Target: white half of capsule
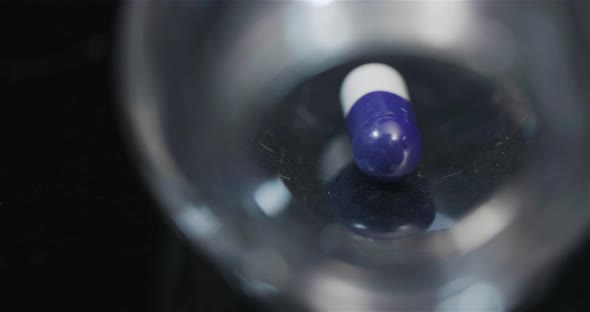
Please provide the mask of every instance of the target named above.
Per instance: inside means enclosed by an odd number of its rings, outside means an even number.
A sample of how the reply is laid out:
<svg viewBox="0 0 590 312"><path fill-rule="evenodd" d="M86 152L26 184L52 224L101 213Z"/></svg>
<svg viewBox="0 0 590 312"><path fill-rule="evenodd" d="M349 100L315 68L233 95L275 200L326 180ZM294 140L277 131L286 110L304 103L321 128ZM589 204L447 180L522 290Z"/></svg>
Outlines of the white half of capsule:
<svg viewBox="0 0 590 312"><path fill-rule="evenodd" d="M368 63L355 68L344 78L340 91L340 99L345 118L354 104L363 96L371 92L378 91L384 91L393 93L405 99L410 102L408 90L405 81L399 72L393 68L387 65L379 63Z"/></svg>

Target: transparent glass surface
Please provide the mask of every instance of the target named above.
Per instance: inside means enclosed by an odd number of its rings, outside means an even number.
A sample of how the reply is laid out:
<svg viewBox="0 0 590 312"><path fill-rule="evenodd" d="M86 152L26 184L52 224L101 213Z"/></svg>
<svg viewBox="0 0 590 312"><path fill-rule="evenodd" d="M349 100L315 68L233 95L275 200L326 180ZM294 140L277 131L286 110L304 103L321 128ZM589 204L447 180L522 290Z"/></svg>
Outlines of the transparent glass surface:
<svg viewBox="0 0 590 312"><path fill-rule="evenodd" d="M513 306L589 225L588 38L572 4L552 2L232 2L131 2L126 9L121 46L126 119L142 170L170 218L193 245L206 251L223 269L235 276L244 290L276 306L290 305L311 310L504 310ZM393 65L405 77L416 113L424 147L423 159L416 171L402 182L380 183L367 178L354 165L338 97L341 80L353 67L370 61Z"/></svg>

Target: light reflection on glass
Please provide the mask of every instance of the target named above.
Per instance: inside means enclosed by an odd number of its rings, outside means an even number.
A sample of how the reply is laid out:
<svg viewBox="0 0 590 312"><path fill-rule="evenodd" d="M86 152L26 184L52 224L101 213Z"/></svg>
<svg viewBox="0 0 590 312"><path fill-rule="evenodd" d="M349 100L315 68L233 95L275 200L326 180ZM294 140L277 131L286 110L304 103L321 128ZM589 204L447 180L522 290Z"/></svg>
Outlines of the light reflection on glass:
<svg viewBox="0 0 590 312"><path fill-rule="evenodd" d="M196 207L192 206L181 210L176 214L175 219L176 222L183 231L185 233L196 238L201 238L212 234L220 228L220 224L207 208L203 207Z"/></svg>
<svg viewBox="0 0 590 312"><path fill-rule="evenodd" d="M472 285L463 290L457 294L441 302L437 307L436 311L488 311L501 312L507 310L501 295L496 287L484 282L480 282Z"/></svg>
<svg viewBox="0 0 590 312"><path fill-rule="evenodd" d="M278 216L288 205L291 198L291 194L284 184L280 177L277 177L260 185L255 191L254 196L255 201L263 212L270 217Z"/></svg>
<svg viewBox="0 0 590 312"><path fill-rule="evenodd" d="M451 232L452 239L457 247L465 253L482 244L501 231L506 226L512 217L512 212L505 207L510 207L515 204L505 196L504 198L499 198L485 203L472 213L465 218L464 222L457 224L455 231Z"/></svg>
<svg viewBox="0 0 590 312"><path fill-rule="evenodd" d="M306 0L310 3L315 6L324 6L328 5L334 1L335 0Z"/></svg>
<svg viewBox="0 0 590 312"><path fill-rule="evenodd" d="M455 222L452 218L440 212L436 212L435 218L433 222L429 228L428 231L434 231L446 229L450 228Z"/></svg>

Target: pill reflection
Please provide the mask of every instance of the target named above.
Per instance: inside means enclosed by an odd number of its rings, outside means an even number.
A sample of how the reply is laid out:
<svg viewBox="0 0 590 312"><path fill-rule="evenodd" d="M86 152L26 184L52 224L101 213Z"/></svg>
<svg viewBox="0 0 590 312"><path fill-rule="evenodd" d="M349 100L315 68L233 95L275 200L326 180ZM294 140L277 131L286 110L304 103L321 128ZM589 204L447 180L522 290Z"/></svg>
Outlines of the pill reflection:
<svg viewBox="0 0 590 312"><path fill-rule="evenodd" d="M393 183L380 182L372 179L363 173L355 164L351 163L342 169L327 185L330 203L339 221L347 228L355 233L366 237L380 239L392 239L426 231L435 220L436 210L425 180L415 175L410 176L402 181Z"/></svg>

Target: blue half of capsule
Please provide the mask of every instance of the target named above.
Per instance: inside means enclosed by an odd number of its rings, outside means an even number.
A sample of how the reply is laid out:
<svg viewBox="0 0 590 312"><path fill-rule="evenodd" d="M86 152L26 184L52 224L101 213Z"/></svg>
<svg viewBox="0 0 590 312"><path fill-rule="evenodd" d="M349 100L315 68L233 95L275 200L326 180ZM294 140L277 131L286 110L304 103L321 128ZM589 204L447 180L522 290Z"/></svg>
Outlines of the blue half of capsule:
<svg viewBox="0 0 590 312"><path fill-rule="evenodd" d="M422 143L416 124L416 118L411 103L394 93L383 91L373 91L364 95L354 103L346 118L349 133L352 143L353 156L359 168L368 175L377 179L387 181L399 180L414 171L420 161L422 153Z"/></svg>

